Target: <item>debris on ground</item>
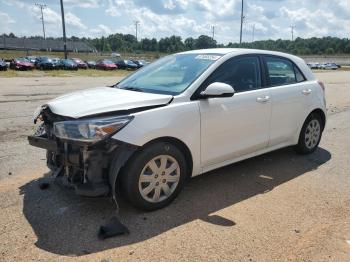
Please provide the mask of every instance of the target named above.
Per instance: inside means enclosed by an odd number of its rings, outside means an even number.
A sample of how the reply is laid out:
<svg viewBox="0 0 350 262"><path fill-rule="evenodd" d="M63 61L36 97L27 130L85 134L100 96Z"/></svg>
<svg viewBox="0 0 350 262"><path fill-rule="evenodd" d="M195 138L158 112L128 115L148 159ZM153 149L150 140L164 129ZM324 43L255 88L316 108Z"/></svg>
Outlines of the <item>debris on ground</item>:
<svg viewBox="0 0 350 262"><path fill-rule="evenodd" d="M46 182L41 182L43 183L39 183L39 187L41 190L45 190L45 189L49 188L49 186L50 184Z"/></svg>
<svg viewBox="0 0 350 262"><path fill-rule="evenodd" d="M107 225L103 226L101 226L99 230L98 237L103 240L104 239L120 235L129 234L129 231L127 227L121 223L117 217L112 217L110 221Z"/></svg>

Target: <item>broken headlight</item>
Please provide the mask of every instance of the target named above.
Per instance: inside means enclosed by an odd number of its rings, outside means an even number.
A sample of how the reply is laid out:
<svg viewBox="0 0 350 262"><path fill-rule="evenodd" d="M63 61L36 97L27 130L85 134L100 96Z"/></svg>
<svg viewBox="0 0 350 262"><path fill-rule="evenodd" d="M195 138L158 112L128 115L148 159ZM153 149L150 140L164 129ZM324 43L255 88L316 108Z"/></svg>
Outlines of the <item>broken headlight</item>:
<svg viewBox="0 0 350 262"><path fill-rule="evenodd" d="M35 125L37 121L37 120L40 116L42 111L42 106L40 106L37 108L36 109L33 114L33 121Z"/></svg>
<svg viewBox="0 0 350 262"><path fill-rule="evenodd" d="M55 136L62 139L73 140L84 142L96 142L101 140L115 133L121 129L131 121L133 117L131 116L122 116L118 117L106 118L101 118L81 120L72 120L54 123L54 132Z"/></svg>

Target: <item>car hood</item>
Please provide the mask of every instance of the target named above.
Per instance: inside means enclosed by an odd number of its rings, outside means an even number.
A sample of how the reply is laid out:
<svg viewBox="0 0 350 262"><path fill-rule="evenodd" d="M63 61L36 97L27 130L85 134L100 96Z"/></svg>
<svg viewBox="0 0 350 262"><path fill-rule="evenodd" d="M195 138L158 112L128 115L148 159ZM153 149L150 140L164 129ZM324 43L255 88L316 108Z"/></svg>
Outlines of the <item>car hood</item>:
<svg viewBox="0 0 350 262"><path fill-rule="evenodd" d="M17 62L18 65L28 66L32 66L32 64L28 62Z"/></svg>
<svg viewBox="0 0 350 262"><path fill-rule="evenodd" d="M108 87L100 87L96 88L88 89L71 93L61 96L50 101L46 104L52 112L58 115L76 118L92 115L125 110L135 109L143 107L162 105L169 103L172 99L172 95L167 95L147 93L125 90Z"/></svg>

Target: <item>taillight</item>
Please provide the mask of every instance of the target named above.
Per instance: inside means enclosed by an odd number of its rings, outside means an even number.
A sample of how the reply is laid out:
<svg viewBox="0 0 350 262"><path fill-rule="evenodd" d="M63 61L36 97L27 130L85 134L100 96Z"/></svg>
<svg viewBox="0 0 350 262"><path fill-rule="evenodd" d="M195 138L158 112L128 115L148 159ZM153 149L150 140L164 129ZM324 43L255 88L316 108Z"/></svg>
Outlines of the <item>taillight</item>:
<svg viewBox="0 0 350 262"><path fill-rule="evenodd" d="M322 81L318 81L318 83L323 90L324 91L325 90L325 86L323 82Z"/></svg>

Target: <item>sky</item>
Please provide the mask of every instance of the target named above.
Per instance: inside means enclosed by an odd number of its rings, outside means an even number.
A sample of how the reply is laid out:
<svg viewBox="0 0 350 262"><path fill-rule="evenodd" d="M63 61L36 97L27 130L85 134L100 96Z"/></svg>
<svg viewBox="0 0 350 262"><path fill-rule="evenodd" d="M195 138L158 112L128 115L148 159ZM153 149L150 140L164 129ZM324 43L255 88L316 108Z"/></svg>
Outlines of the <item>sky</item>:
<svg viewBox="0 0 350 262"><path fill-rule="evenodd" d="M134 21L139 21L138 38L160 38L173 35L178 35L184 39L188 37L197 37L202 34L211 36L213 25L215 33L214 38L219 43L239 42L241 0L64 0L67 36L92 37L108 36L113 33L135 34L135 28ZM255 27L254 34L254 40L278 39L291 39L291 25L295 25L294 36L305 38L311 37L334 36L345 38L350 38L350 0L244 0L244 12L243 41L250 43L253 39L253 27ZM15 35L22 36L43 35L41 21L40 9L34 3L44 3L47 7L43 10L47 36L57 37L62 35L61 14L59 0L0 0L0 34L13 32Z"/></svg>

